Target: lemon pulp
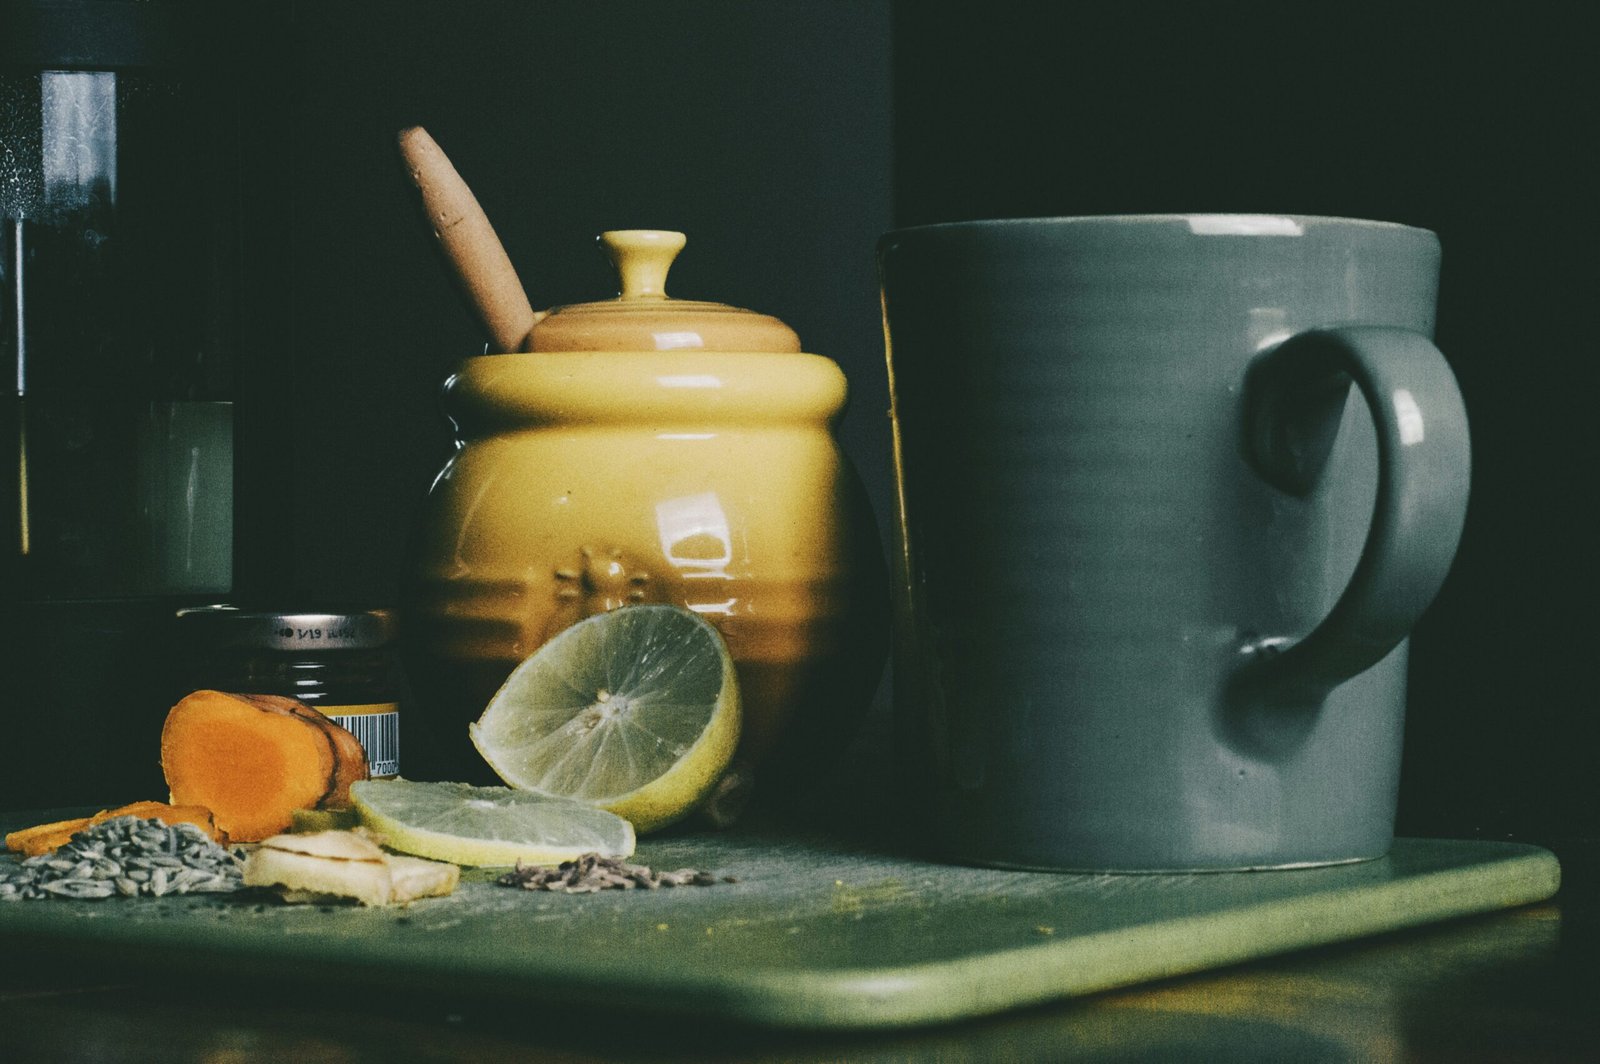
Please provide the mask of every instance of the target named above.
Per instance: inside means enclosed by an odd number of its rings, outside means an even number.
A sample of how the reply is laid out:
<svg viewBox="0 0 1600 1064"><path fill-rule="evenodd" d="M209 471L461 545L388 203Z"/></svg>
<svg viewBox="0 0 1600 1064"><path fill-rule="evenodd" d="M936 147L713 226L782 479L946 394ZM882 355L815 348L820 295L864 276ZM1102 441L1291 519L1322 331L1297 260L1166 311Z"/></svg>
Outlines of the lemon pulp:
<svg viewBox="0 0 1600 1064"><path fill-rule="evenodd" d="M390 848L418 856L465 865L553 864L592 852L618 857L632 854L636 835L628 820L586 804L502 787L475 787L467 784L390 779L361 781L351 785L352 802L362 824L375 831Z"/></svg>
<svg viewBox="0 0 1600 1064"><path fill-rule="evenodd" d="M731 760L740 732L740 701L732 660L717 630L694 613L673 605L634 605L588 618L560 632L514 670L469 731L473 743L498 775L515 789L585 802L626 818L643 833L685 817L708 795Z"/></svg>

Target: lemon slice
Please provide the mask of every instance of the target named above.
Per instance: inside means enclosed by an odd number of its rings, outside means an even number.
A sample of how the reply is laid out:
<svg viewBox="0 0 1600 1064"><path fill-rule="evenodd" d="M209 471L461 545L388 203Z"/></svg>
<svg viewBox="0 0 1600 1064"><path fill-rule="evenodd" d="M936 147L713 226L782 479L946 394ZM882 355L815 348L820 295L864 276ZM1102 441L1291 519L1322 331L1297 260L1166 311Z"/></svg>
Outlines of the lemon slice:
<svg viewBox="0 0 1600 1064"><path fill-rule="evenodd" d="M591 617L568 627L519 664L469 731L472 741L496 773L515 788L589 803L629 819L640 833L654 830L687 815L710 793L732 758L740 733L740 703L733 663L717 630L697 615L674 605L633 605Z"/></svg>
<svg viewBox="0 0 1600 1064"><path fill-rule="evenodd" d="M435 860L472 866L557 863L591 852L617 857L631 855L636 839L629 821L589 805L501 787L476 787L461 783L440 782L430 783L397 779L362 781L352 785L351 797L363 825L382 836L383 843L392 849Z"/></svg>

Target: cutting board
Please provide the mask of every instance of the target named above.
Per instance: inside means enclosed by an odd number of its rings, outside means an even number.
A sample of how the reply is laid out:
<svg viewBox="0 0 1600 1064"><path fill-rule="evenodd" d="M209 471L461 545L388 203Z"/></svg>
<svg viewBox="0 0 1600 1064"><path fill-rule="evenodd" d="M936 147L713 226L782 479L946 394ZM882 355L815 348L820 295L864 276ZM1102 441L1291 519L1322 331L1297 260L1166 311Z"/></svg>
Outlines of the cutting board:
<svg viewBox="0 0 1600 1064"><path fill-rule="evenodd" d="M470 872L456 895L389 910L285 905L253 895L0 903L0 951L39 949L198 972L229 971L323 979L334 985L427 986L549 1003L606 1001L609 1007L734 1018L754 1024L803 1028L891 1028L970 1017L1414 925L1543 900L1556 892L1560 872L1553 854L1526 844L1401 838L1383 860L1318 869L1186 875L1078 875L967 868L892 855L826 838L746 831L645 840L634 859L658 869L696 868L718 873L717 885L568 895L501 887L485 872Z"/></svg>

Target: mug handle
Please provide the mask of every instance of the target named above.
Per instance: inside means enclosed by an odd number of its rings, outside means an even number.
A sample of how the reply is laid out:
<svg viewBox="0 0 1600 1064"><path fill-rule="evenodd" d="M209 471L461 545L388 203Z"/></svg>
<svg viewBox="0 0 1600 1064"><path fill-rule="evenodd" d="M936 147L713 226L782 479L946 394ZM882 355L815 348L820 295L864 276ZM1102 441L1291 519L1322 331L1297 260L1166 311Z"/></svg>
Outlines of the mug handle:
<svg viewBox="0 0 1600 1064"><path fill-rule="evenodd" d="M1469 495L1470 449L1465 408L1456 381L1440 351L1426 338L1409 330L1378 326L1353 326L1304 331L1256 359L1247 370L1244 393L1246 459L1267 482L1285 492L1303 496L1316 484L1337 435L1340 410L1353 380L1371 412L1379 443L1377 497L1370 529L1350 582L1326 618L1305 637L1281 649L1247 647L1249 661L1236 676L1255 696L1252 701L1303 706L1319 704L1334 687L1376 664L1406 637L1443 584L1460 539Z"/></svg>

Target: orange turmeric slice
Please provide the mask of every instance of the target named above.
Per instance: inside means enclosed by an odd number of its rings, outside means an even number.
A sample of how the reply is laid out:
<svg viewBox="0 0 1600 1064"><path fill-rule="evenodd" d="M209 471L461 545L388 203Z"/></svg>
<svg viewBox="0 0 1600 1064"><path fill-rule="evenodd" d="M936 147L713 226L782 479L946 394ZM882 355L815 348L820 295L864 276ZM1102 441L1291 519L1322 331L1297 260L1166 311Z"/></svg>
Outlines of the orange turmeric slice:
<svg viewBox="0 0 1600 1064"><path fill-rule="evenodd" d="M168 714L161 736L161 763L174 804L204 804L215 814L217 825L235 841L256 841L288 830L294 810L321 807L348 797L349 783L367 776L366 758L354 736L321 714L289 698L202 690L184 697Z"/></svg>
<svg viewBox="0 0 1600 1064"><path fill-rule="evenodd" d="M197 804L172 804L151 800L132 803L99 813L90 819L90 826L117 817L130 815L146 819L156 819L170 825L188 822L202 828L215 841L226 845L230 840L226 833L219 828L209 807Z"/></svg>
<svg viewBox="0 0 1600 1064"><path fill-rule="evenodd" d="M53 851L70 839L73 834L89 825L89 817L84 817L41 824L6 834L5 841L7 849L32 856Z"/></svg>
<svg viewBox="0 0 1600 1064"><path fill-rule="evenodd" d="M315 807L321 809L345 809L350 807L350 784L369 777L369 768L364 749L353 734L314 708L288 697L268 695L251 695L246 697L290 712L324 728L335 749L335 773L326 795Z"/></svg>
<svg viewBox="0 0 1600 1064"><path fill-rule="evenodd" d="M216 841L226 844L228 837L217 828L210 810L202 806L178 806L155 801L142 801L99 812L91 817L77 818L47 823L9 833L4 838L8 849L30 856L53 852L66 843L78 832L99 823L122 816L132 815L147 819L157 819L169 824L188 822L201 827Z"/></svg>

